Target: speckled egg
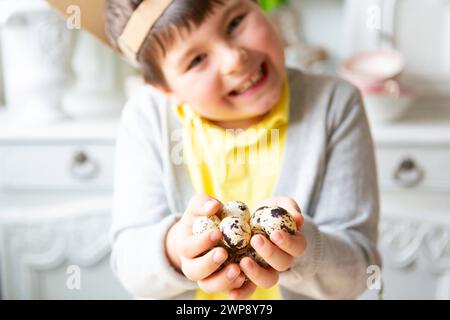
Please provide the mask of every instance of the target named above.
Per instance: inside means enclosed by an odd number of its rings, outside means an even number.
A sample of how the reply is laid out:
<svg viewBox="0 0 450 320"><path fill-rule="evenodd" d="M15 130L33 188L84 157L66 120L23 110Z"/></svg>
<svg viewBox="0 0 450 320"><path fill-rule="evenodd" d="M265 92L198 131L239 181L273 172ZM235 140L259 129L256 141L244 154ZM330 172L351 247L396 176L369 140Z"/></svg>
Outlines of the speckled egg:
<svg viewBox="0 0 450 320"><path fill-rule="evenodd" d="M222 219L226 218L227 217L239 217L244 220L244 221L249 222L250 218L250 213L249 209L246 204L240 201L232 201L224 205L221 213Z"/></svg>
<svg viewBox="0 0 450 320"><path fill-rule="evenodd" d="M245 247L249 244L251 236L251 229L249 224L244 220L238 217L225 217L220 223L219 228L223 234L223 239L222 241L225 246L233 250L241 249Z"/></svg>
<svg viewBox="0 0 450 320"><path fill-rule="evenodd" d="M229 252L229 256L225 264L227 265L231 263L234 263L239 264L242 258L246 256L248 256L248 247L245 247L245 248L234 251Z"/></svg>
<svg viewBox="0 0 450 320"><path fill-rule="evenodd" d="M265 236L265 233L262 227L261 222L261 215L264 210L264 209L268 208L267 206L263 206L254 211L251 216L250 223L251 228L253 236L255 234L264 234Z"/></svg>
<svg viewBox="0 0 450 320"><path fill-rule="evenodd" d="M245 257L249 257L255 261L261 266L265 268L269 266L265 260L258 254L254 248L249 245L249 246L239 250L231 252L225 264L226 265L233 263L239 264L241 260Z"/></svg>
<svg viewBox="0 0 450 320"><path fill-rule="evenodd" d="M192 232L194 235L198 235L213 229L215 228L219 228L220 223L220 219L216 216L215 215L211 216L201 216L195 219L193 224L192 227Z"/></svg>
<svg viewBox="0 0 450 320"><path fill-rule="evenodd" d="M290 234L294 234L296 231L296 224L295 220L291 214L283 208L279 207L268 207L261 210L260 223L263 229L269 238L273 231L282 230Z"/></svg>

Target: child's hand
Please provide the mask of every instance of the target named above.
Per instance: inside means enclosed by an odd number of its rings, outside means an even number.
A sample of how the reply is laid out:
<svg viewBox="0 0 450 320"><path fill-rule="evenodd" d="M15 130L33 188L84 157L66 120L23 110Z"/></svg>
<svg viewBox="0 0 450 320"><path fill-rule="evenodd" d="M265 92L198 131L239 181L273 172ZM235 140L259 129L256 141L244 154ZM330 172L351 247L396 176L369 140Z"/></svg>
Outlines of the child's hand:
<svg viewBox="0 0 450 320"><path fill-rule="evenodd" d="M198 216L205 215L209 216L215 214L222 208L222 204L217 200L204 195L199 195L192 198L182 218L169 231L166 240L166 248L167 254L173 266L182 272L189 279L197 282L200 288L204 291L209 293L226 292L232 289L241 287L245 278L237 264L230 264L218 272L216 272L222 263L227 259L228 255L227 251L223 248L215 248L209 252L221 238L222 234L218 229L199 235L192 235L192 226L193 222Z"/></svg>
<svg viewBox="0 0 450 320"><path fill-rule="evenodd" d="M295 257L301 256L305 251L307 243L303 234L297 230L295 234L291 235L283 231L276 231L271 234L270 241L265 237L261 235L254 235L251 240L251 245L257 252L270 266L269 268L264 268L258 265L255 261L248 257L243 258L240 263L241 269L251 281L248 281L242 288L232 289L229 296L234 299L241 299L249 297L256 290L256 286L264 288L269 288L275 285L278 281L279 272L288 270L292 265ZM268 199L260 203L258 207L263 206L279 206L285 209L293 215L298 229L303 225L304 220L299 207L293 199L285 197L277 197Z"/></svg>

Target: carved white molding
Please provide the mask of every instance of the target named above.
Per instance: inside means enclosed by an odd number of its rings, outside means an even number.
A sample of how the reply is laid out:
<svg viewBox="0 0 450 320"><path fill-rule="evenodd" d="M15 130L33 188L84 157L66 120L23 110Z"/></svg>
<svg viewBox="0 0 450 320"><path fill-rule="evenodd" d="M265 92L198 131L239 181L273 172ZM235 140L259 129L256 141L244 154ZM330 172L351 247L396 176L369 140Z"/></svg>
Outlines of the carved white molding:
<svg viewBox="0 0 450 320"><path fill-rule="evenodd" d="M403 217L383 216L380 222L380 245L387 250L387 253L393 258L394 266L398 268L404 268L409 266L421 258L436 272L443 272L450 268L450 224L447 225L424 221L415 220Z"/></svg>
<svg viewBox="0 0 450 320"><path fill-rule="evenodd" d="M74 264L82 268L86 268L95 266L107 258L110 252L110 247L108 239L108 233L110 221L110 212L106 211L102 213L83 214L77 217L72 217L65 219L51 220L47 219L25 220L21 223L2 225L2 232L3 252L5 256L2 274L7 275L14 275L13 279L5 279L6 283L2 284L6 297L17 297L28 299L34 299L40 297L39 272L55 269L66 264ZM61 212L62 217L65 212Z"/></svg>
<svg viewBox="0 0 450 320"><path fill-rule="evenodd" d="M105 249L109 247L108 240L108 234L110 214L106 211L104 215L99 215L85 216L64 221L64 220L53 222L50 221L31 223L8 228L7 233L11 235L9 242L10 246L14 252L37 258L31 259L37 265L44 269L47 264L50 268L54 267L51 262L56 258L44 258L53 256L55 252L63 253L73 263L85 266L97 263L103 256Z"/></svg>
<svg viewBox="0 0 450 320"><path fill-rule="evenodd" d="M408 220L396 219L384 217L380 221L380 246L385 247L389 256L392 256L392 262L396 268L406 268L416 261L422 240L420 234L415 233L419 227L418 223Z"/></svg>
<svg viewBox="0 0 450 320"><path fill-rule="evenodd" d="M438 275L435 294L435 299L450 299L450 224L432 222L415 220L405 217L383 216L380 222L380 247L385 257L389 259L390 267L401 269L410 267L420 261L433 273Z"/></svg>

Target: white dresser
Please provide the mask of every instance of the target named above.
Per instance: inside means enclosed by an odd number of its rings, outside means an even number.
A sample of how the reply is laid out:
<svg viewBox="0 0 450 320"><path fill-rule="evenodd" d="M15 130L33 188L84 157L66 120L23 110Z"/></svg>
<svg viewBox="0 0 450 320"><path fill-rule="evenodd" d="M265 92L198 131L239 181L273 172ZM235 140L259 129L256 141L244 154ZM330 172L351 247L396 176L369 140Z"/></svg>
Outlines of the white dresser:
<svg viewBox="0 0 450 320"><path fill-rule="evenodd" d="M109 266L110 247L108 237L111 215L111 199L114 157L114 141L116 134L117 118L79 123L68 122L43 128L27 128L13 124L3 111L0 115L0 268L1 298L6 299L118 299L130 297L114 277Z"/></svg>
<svg viewBox="0 0 450 320"><path fill-rule="evenodd" d="M416 103L404 119L394 124L371 125L376 145L379 180L381 192L381 217L379 246L383 256L384 298L389 299L450 299L450 102L423 100ZM375 293L369 291L362 297L367 298L375 297Z"/></svg>
<svg viewBox="0 0 450 320"><path fill-rule="evenodd" d="M129 298L111 272L108 263L110 249L107 237L110 220L114 151L114 140L116 136L117 118L75 123L68 122L41 129L11 127L6 116L0 112L0 263L2 299L30 299ZM437 298L450 299L450 107L429 101L417 104L403 121L390 125L377 125L372 128L376 143L381 192L382 212L380 231L380 246L384 261L383 276L386 299ZM371 299L377 298L377 292L369 290L360 298Z"/></svg>

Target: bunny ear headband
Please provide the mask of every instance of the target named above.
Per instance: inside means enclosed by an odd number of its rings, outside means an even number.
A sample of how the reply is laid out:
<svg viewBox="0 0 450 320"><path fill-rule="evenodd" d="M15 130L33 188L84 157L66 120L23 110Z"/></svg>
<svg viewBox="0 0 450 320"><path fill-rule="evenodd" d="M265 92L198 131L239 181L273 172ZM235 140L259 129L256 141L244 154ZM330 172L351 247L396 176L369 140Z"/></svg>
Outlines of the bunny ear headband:
<svg viewBox="0 0 450 320"><path fill-rule="evenodd" d="M143 0L133 13L118 41L118 45L122 54L131 62L136 65L137 63L137 54L153 25L174 0ZM91 33L107 45L109 45L105 32L104 10L105 4L105 0L46 0L49 4L65 17L68 17L75 13L80 13L81 28L86 30Z"/></svg>

